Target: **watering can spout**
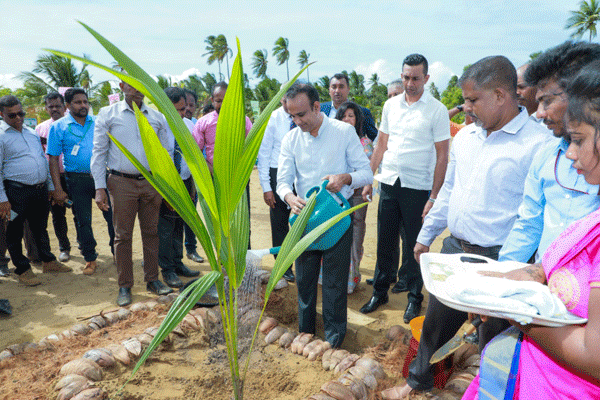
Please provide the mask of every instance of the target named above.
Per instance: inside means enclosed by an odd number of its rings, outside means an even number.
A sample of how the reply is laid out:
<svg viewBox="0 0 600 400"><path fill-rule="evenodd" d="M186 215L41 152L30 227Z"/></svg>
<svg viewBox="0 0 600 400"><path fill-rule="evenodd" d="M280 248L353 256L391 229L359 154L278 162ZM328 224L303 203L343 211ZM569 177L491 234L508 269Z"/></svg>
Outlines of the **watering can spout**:
<svg viewBox="0 0 600 400"><path fill-rule="evenodd" d="M335 193L335 196L341 201L341 205L332 194L325 189L329 181L325 180L319 186L315 186L307 191L305 198L309 197L316 192L316 199L315 206L304 231L304 235L311 231L319 225L342 212L351 208L346 198L339 193ZM327 250L335 245L350 226L351 220L350 216L346 216L316 239L306 250ZM297 215L293 214L290 218L291 226L296 221Z"/></svg>

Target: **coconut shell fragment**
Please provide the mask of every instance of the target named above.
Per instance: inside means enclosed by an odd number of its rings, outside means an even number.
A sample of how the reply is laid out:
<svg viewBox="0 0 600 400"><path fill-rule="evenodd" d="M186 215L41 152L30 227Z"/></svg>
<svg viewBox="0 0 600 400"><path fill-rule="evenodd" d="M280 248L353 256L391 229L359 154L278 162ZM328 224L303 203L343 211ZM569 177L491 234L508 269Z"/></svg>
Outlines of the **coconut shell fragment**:
<svg viewBox="0 0 600 400"><path fill-rule="evenodd" d="M329 370L329 365L333 352L337 350L333 349L328 349L323 353L322 360L322 366L325 370Z"/></svg>
<svg viewBox="0 0 600 400"><path fill-rule="evenodd" d="M267 335L272 329L278 325L278 321L271 317L265 317L259 326L259 331L265 335Z"/></svg>
<svg viewBox="0 0 600 400"><path fill-rule="evenodd" d="M281 326L277 326L270 331L265 338L265 343L269 344L273 343L279 339L283 334L287 332L285 328Z"/></svg>
<svg viewBox="0 0 600 400"><path fill-rule="evenodd" d="M356 400L356 398L350 389L338 382L331 381L324 384L321 388L321 390L330 396L337 400Z"/></svg>
<svg viewBox="0 0 600 400"><path fill-rule="evenodd" d="M131 315L131 311L128 309L124 308L120 308L117 312L117 315L121 321L127 318Z"/></svg>
<svg viewBox="0 0 600 400"><path fill-rule="evenodd" d="M118 344L110 344L105 348L110 351L113 356L116 360L124 365L128 365L132 362L130 358L129 353L126 348L122 345Z"/></svg>
<svg viewBox="0 0 600 400"><path fill-rule="evenodd" d="M130 308L129 308L131 312L135 312L144 311L148 310L148 306L143 302L137 302L130 306Z"/></svg>
<svg viewBox="0 0 600 400"><path fill-rule="evenodd" d="M287 331L280 337L278 342L279 346L285 349L285 348L289 348L293 340L297 335L297 334L298 333L294 332Z"/></svg>
<svg viewBox="0 0 600 400"><path fill-rule="evenodd" d="M89 389L94 384L88 380L84 378L83 380L74 380L62 388L60 390L57 396L57 400L69 400L84 390Z"/></svg>
<svg viewBox="0 0 600 400"><path fill-rule="evenodd" d="M122 344L126 349L130 355L136 358L139 357L142 351L142 345L138 339L134 338L130 338L130 339L123 341Z"/></svg>
<svg viewBox="0 0 600 400"><path fill-rule="evenodd" d="M374 390L376 389L378 384L377 380L374 375L370 372L365 370L363 366L354 366L348 369L348 373L358 378L363 381L368 388Z"/></svg>
<svg viewBox="0 0 600 400"><path fill-rule="evenodd" d="M106 393L100 388L89 388L91 389L86 389L81 392L71 399L72 400L101 400L106 398Z"/></svg>
<svg viewBox="0 0 600 400"><path fill-rule="evenodd" d="M302 354L304 357L308 357L308 356L316 347L321 345L323 342L322 340L318 339L315 340L307 344L304 348Z"/></svg>
<svg viewBox="0 0 600 400"><path fill-rule="evenodd" d="M347 356L339 362L337 366L335 367L334 372L339 374L340 373L345 371L354 365L356 361L361 357L355 354L350 354Z"/></svg>
<svg viewBox="0 0 600 400"><path fill-rule="evenodd" d="M274 290L280 290L289 286L288 282L284 279L280 279L274 287Z"/></svg>
<svg viewBox="0 0 600 400"><path fill-rule="evenodd" d="M341 349L337 349L332 353L328 366L324 369L329 370L334 370L335 368L343 358L347 357L350 353L346 350Z"/></svg>
<svg viewBox="0 0 600 400"><path fill-rule="evenodd" d="M326 341L317 346L308 354L307 358L309 361L313 361L324 354L327 351L331 349L331 344Z"/></svg>
<svg viewBox="0 0 600 400"><path fill-rule="evenodd" d="M97 363L100 367L105 368L109 368L115 365L116 361L111 352L108 350L100 348L101 349L92 349L86 352L83 356L83 358L90 359Z"/></svg>
<svg viewBox="0 0 600 400"><path fill-rule="evenodd" d="M89 359L85 358L81 358L70 361L61 368L59 375L64 375L75 374L83 376L93 381L98 381L102 379L102 370L100 366L95 362Z"/></svg>
<svg viewBox="0 0 600 400"><path fill-rule="evenodd" d="M367 357L363 357L357 360L355 365L363 368L374 375L376 379L380 380L388 377L383 368L379 362L371 358Z"/></svg>
<svg viewBox="0 0 600 400"><path fill-rule="evenodd" d="M75 374L71 374L63 376L60 380L59 380L55 386L55 390L61 390L61 389L75 381L84 382L88 382L87 378L83 376Z"/></svg>
<svg viewBox="0 0 600 400"><path fill-rule="evenodd" d="M304 347L313 339L313 334L305 333L303 333L301 337L298 339L297 348L297 353L295 354L303 354Z"/></svg>
<svg viewBox="0 0 600 400"><path fill-rule="evenodd" d="M307 398L307 400L336 400L336 399L324 393L316 393L318 394L314 394Z"/></svg>
<svg viewBox="0 0 600 400"><path fill-rule="evenodd" d="M107 323L105 319L100 316L96 316L90 319L91 324L92 323L95 323L98 327L103 328L107 326Z"/></svg>

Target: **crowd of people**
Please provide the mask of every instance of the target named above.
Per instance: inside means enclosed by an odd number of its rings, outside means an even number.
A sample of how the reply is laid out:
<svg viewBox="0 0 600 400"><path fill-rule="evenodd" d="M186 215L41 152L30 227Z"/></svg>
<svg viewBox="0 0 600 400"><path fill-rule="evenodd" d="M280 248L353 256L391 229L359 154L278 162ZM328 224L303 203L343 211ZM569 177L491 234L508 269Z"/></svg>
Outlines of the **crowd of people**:
<svg viewBox="0 0 600 400"><path fill-rule="evenodd" d="M407 293L405 324L421 314L423 280L419 265L420 257L446 228L451 234L443 240L442 254L467 253L527 263L526 267L501 275L507 279L536 281L547 285L576 316L589 319L587 324L552 328L487 317L479 328L479 346L483 354L481 371L469 388L464 398L600 398L600 316L597 312L600 299L599 243L600 125L600 44L569 41L546 51L518 69L504 56L488 56L470 65L458 80L465 103L449 110L425 89L429 78L427 58L417 53L405 57L400 80L388 84L388 96L378 129L369 110L349 101L349 78L343 73L332 75L329 88L331 102L320 104L318 91L308 83L294 83L281 100L282 106L270 116L257 160L259 180L270 216L273 247L281 245L288 231L290 214L299 214L306 205L307 191L327 180L326 189L357 205L372 200L374 180L378 182L377 257L371 298L359 310L367 315L389 302L389 293ZM95 274L97 253L91 221L92 200L103 212L118 273L118 306L130 305L133 282L132 235L137 215L142 236L144 278L148 291L163 295L183 285L179 276L192 277L200 274L182 264L184 246L189 259L202 263L192 231L110 139L109 133L125 146L145 168L149 169L132 106L135 102L171 156L192 199L197 200L196 186L163 115L144 104L143 94L121 81L124 99L100 110L96 118L90 115L86 91L75 88L45 97L50 120L38 125L37 133L23 125L24 112L18 99L11 95L0 98L0 217L9 222L0 226L0 275L10 274L3 246L7 247L19 282L30 287L41 284L30 266L38 264L44 272L69 272L70 245L66 233L65 206L72 207L79 247L86 263L83 274ZM322 304L325 339L334 347L341 347L347 330L347 298L361 281L360 266L365 235L367 206L352 214L352 222L327 249L304 251L283 277L297 285L299 332L315 333L318 286L322 285ZM413 390L430 391L435 383L430 357L457 332L469 315L449 307L430 294L416 357L410 366L406 384L382 391L383 399L405 399ZM195 121L196 94L174 86L164 90L203 152L212 171L216 128L227 85L219 82L213 89L211 98L214 109ZM50 249L47 225L50 210L60 249L58 261ZM450 117L463 111L468 124L451 140ZM513 364L506 366L493 357L497 354L512 355ZM28 253L23 256L23 237ZM247 133L253 124L246 119Z"/></svg>

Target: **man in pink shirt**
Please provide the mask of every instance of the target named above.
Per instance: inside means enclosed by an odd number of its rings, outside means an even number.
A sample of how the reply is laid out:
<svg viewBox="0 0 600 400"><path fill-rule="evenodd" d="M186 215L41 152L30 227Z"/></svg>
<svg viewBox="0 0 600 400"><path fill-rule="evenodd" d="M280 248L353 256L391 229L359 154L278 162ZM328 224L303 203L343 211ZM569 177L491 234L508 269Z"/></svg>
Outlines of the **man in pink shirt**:
<svg viewBox="0 0 600 400"><path fill-rule="evenodd" d="M56 121L64 116L66 110L63 96L56 92L51 92L44 98L46 111L51 118L39 124L35 129L36 133L40 136L44 151L46 151L46 145L50 126ZM68 227L66 219L66 209L64 205L53 204L51 208L52 218L55 234L58 240L59 244L60 253L58 257L59 261L64 262L70 260L70 251L71 247L68 235ZM30 232L27 226L25 232L25 240L29 258L33 261L37 261L37 250L34 243L30 238ZM62 159L62 156L59 160L60 176L63 188L66 188L66 184Z"/></svg>
<svg viewBox="0 0 600 400"><path fill-rule="evenodd" d="M212 92L211 100L215 110L205 115L196 122L193 132L193 136L201 150L205 152L208 165L211 171L213 170L213 158L217 123L219 114L228 85L224 82L220 82L215 85ZM246 115L246 135L250 130L253 124Z"/></svg>

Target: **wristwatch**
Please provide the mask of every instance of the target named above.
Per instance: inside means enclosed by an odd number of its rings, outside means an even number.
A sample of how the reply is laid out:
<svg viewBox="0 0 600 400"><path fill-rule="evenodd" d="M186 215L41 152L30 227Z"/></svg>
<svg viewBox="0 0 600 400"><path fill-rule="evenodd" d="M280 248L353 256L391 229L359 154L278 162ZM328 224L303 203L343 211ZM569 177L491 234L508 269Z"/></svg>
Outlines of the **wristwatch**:
<svg viewBox="0 0 600 400"><path fill-rule="evenodd" d="M457 105L456 108L460 111L458 112L462 112L463 110L463 106L461 105Z"/></svg>

